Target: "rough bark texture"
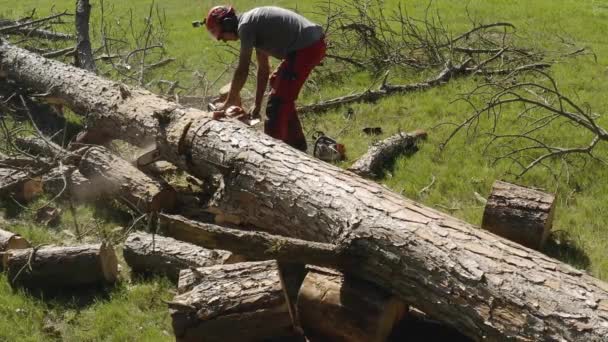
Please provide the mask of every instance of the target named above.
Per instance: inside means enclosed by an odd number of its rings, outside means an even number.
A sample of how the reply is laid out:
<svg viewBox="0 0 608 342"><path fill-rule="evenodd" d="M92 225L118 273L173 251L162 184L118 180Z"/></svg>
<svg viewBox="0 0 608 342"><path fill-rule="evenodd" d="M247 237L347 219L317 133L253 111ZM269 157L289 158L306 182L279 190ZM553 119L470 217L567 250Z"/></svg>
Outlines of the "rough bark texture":
<svg viewBox="0 0 608 342"><path fill-rule="evenodd" d="M89 36L89 21L91 5L90 6L89 0L76 0L76 9L75 24L77 35L76 56L75 61L76 66L80 67L91 72L96 73L96 68L95 63L91 49L91 44Z"/></svg>
<svg viewBox="0 0 608 342"><path fill-rule="evenodd" d="M496 180L485 207L482 223L482 228L530 248L541 249L551 231L555 208L555 196L544 192Z"/></svg>
<svg viewBox="0 0 608 342"><path fill-rule="evenodd" d="M278 267L276 261L264 261L212 266L193 270L183 270L180 274L178 293L170 304L173 326L177 341L255 341L293 334L292 324L278 274Z"/></svg>
<svg viewBox="0 0 608 342"><path fill-rule="evenodd" d="M192 267L202 267L228 263L238 262L243 260L229 252L220 250L211 250L180 241L167 237L140 232L130 233L124 244L123 253L124 257L127 263L134 272L148 274L148 273L161 274L168 276L173 281L177 282L180 270Z"/></svg>
<svg viewBox="0 0 608 342"><path fill-rule="evenodd" d="M132 207L136 208L142 212L157 211L161 209L171 209L175 203L175 192L172 188L166 187L151 178L126 161L112 154L104 148L100 147L92 147L82 157L79 167L80 172L92 182L100 194L106 196L117 195Z"/></svg>
<svg viewBox="0 0 608 342"><path fill-rule="evenodd" d="M99 191L90 180L83 176L75 166L69 165L62 165L43 175L43 187L45 192L55 196L59 195L64 196L69 196L76 201L81 202L91 202L95 200L99 197Z"/></svg>
<svg viewBox="0 0 608 342"><path fill-rule="evenodd" d="M42 182L40 177L33 177L26 172L9 168L0 168L0 196L11 196L20 201L29 201L31 200L42 192Z"/></svg>
<svg viewBox="0 0 608 342"><path fill-rule="evenodd" d="M8 254L7 251L12 250L29 248L30 246L29 242L18 234L12 233L12 232L0 229L0 257L1 255L0 264L0 271L3 270L5 265L8 258Z"/></svg>
<svg viewBox="0 0 608 342"><path fill-rule="evenodd" d="M13 250L9 252L6 264L7 276L11 286L39 289L60 289L66 287L70 288L100 285L115 282L117 275L117 260L113 248L103 244L93 244L70 247L48 246L18 250Z"/></svg>
<svg viewBox="0 0 608 342"><path fill-rule="evenodd" d="M603 341L608 334L608 285L567 265L442 213L402 197L375 183L307 156L234 120L213 120L208 114L165 101L144 90L130 89L57 62L44 59L3 42L0 46L0 64L10 76L43 91L50 89L77 112L90 112L89 118L100 128L138 144L155 136L165 158L200 178L204 178L213 169L223 174L222 185L214 196L209 209L225 220L230 220L288 236L335 244L358 265L349 271L398 295L404 300L475 339L506 340L570 340Z"/></svg>
<svg viewBox="0 0 608 342"><path fill-rule="evenodd" d="M248 260L265 260L276 259L284 262L299 263L312 263L326 266L343 268L346 261L339 253L334 245L283 237L262 232L233 229L212 224L198 222L190 220L178 215L169 215L160 213L159 217L162 231L167 235L179 240L184 241L207 248L228 250L244 257Z"/></svg>
<svg viewBox="0 0 608 342"><path fill-rule="evenodd" d="M420 130L409 133L399 133L373 145L370 149L351 166L347 169L363 177L370 178L374 178L381 174L383 167L395 159L399 154L415 152L417 143L421 140L427 138L427 132Z"/></svg>
<svg viewBox="0 0 608 342"><path fill-rule="evenodd" d="M41 138L37 137L30 136L28 137L16 137L14 140L15 145L21 149L31 154L35 155L39 155L47 157L57 157L55 156L65 157L64 153L69 153L64 149L51 141L47 141Z"/></svg>
<svg viewBox="0 0 608 342"><path fill-rule="evenodd" d="M306 276L298 294L297 307L298 319L307 337L313 340L330 341L368 342L376 341L381 342L386 340L391 332L393 327L403 316L406 310L405 304L398 298L368 282L345 276L339 272L328 269L312 268Z"/></svg>

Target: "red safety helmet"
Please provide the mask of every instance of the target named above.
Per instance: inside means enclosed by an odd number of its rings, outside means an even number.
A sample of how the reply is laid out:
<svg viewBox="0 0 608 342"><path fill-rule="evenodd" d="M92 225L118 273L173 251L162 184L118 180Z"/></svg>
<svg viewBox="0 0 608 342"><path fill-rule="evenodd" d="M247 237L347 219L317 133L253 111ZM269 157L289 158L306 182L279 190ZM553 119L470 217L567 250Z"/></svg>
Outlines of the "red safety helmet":
<svg viewBox="0 0 608 342"><path fill-rule="evenodd" d="M235 13L235 9L231 6L214 6L208 13L206 18L205 23L207 29L215 39L219 39L221 33L226 30L226 23L223 21L228 17L232 17Z"/></svg>

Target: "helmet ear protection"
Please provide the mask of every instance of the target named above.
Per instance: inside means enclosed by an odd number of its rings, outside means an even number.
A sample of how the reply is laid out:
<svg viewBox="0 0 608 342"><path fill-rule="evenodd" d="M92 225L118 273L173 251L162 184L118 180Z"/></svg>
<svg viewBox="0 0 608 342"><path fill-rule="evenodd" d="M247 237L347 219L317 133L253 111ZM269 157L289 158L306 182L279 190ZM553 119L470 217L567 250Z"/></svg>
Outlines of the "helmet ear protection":
<svg viewBox="0 0 608 342"><path fill-rule="evenodd" d="M236 32L238 23L237 18L232 8L230 8L230 10L226 15L221 21L221 27L223 32Z"/></svg>

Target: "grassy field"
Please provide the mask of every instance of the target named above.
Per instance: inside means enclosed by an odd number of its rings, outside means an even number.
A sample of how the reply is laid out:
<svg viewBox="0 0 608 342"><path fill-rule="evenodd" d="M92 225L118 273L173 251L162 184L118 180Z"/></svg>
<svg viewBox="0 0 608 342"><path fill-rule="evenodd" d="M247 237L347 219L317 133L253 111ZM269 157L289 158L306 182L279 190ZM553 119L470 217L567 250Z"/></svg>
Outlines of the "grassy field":
<svg viewBox="0 0 608 342"><path fill-rule="evenodd" d="M460 134L442 153L438 146L449 134L449 126L435 126L445 122L461 122L471 111L463 102L453 102L461 94L472 89L480 80L469 77L428 91L386 98L374 104L353 104L355 119L347 120L340 109L318 116L307 116L304 121L305 130L319 129L337 138L347 146L349 160L346 166L364 152L373 141L401 130L425 129L429 130L429 139L415 155L400 158L380 181L404 195L479 226L484 205L476 199L475 192L486 198L494 180L501 179L546 189L558 194L558 204L553 228L557 233L544 252L601 278L608 281L608 166L592 161L556 179L544 169L537 169L517 180L508 173L509 165L505 163L493 165L489 156L483 154L484 141ZM42 299L10 290L3 274L0 278L0 341L31 341L54 340L79 341L172 341L170 322L163 299L171 298L171 286L165 279L143 280L130 279L127 266L122 264L122 281L114 288L83 303L70 299ZM442 0L433 2L446 24L453 33L463 32L469 25L469 16L484 23L506 21L516 25L521 44L538 49L553 51L564 47L563 40L594 51L597 60L590 56L563 59L550 70L564 93L591 108L594 113L603 114L608 104L608 41L608 1L498 0L474 0L466 2ZM211 1L166 0L157 4L166 14L167 48L181 67L206 72L211 79L221 75L216 52L220 44L212 41L202 30L192 30L190 22L203 16ZM7 224L35 243L70 241L72 229L70 213L64 214L60 228L52 230L31 225L26 211ZM306 89L299 102L306 103L367 89L372 79L370 75L358 73L339 84L325 82L318 84L321 93ZM72 10L74 1L0 0L0 17L18 18L36 7L40 15L51 11ZM149 8L150 0L118 1L105 0L105 6L118 18L132 9L134 18L142 21ZM546 133L546 138L564 145L588 141L589 137L580 128L566 126ZM316 6L314 2L282 1L241 1L233 1L237 9L273 4L297 9L304 13L313 13ZM110 235L117 223L89 207L81 207L77 214L80 221L99 225ZM93 41L99 38L99 1L91 1L94 7L91 21ZM362 127L381 125L385 134L374 138L361 134ZM422 15L427 2L406 2L412 16ZM402 83L423 79L425 75L412 74L391 78L391 82ZM517 130L522 125L515 120L505 120L505 130ZM596 155L608 159L608 148L600 143ZM597 122L608 127L608 118L602 114ZM396 5L396 0L385 1L386 9ZM420 193L434 178L435 182L426 192ZM319 15L311 14L316 20L324 20Z"/></svg>

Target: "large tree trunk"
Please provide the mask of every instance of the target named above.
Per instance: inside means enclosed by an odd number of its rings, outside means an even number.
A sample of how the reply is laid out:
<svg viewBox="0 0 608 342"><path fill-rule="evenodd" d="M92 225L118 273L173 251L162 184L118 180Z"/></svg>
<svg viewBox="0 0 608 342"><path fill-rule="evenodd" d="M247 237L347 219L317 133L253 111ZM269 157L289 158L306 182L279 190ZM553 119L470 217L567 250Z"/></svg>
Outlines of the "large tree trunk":
<svg viewBox="0 0 608 342"><path fill-rule="evenodd" d="M602 342L608 334L608 285L567 265L400 196L378 184L312 158L239 122L229 120L215 121L206 113L165 101L144 90L131 89L55 61L50 61L4 42L0 47L0 64L10 76L41 91L51 90L54 96L61 97L76 112L88 112L93 124L108 133L139 144L155 137L164 157L202 179L213 169L223 175L221 185L214 195L209 210L243 224L294 237L336 244L357 265L349 271L398 295L407 302L476 339L581 340Z"/></svg>
<svg viewBox="0 0 608 342"><path fill-rule="evenodd" d="M112 247L104 244L93 244L70 247L50 246L44 246L36 248L13 250L9 252L5 267L10 284L14 287L22 287L36 289L49 289L56 290L66 288L75 288L85 286L95 286L115 282L118 273L116 256Z"/></svg>
<svg viewBox="0 0 608 342"><path fill-rule="evenodd" d="M130 233L124 244L123 253L124 257L127 263L134 272L143 273L153 273L166 275L172 280L177 282L180 270L192 267L202 267L235 262L236 261L243 261L229 252L220 250L211 250L170 238L141 232Z"/></svg>
<svg viewBox="0 0 608 342"><path fill-rule="evenodd" d="M259 341L269 338L293 335L293 328L279 277L278 267L276 261L264 261L262 262L249 262L200 268L193 270L183 270L180 274L178 293L170 304L173 326L177 341Z"/></svg>

